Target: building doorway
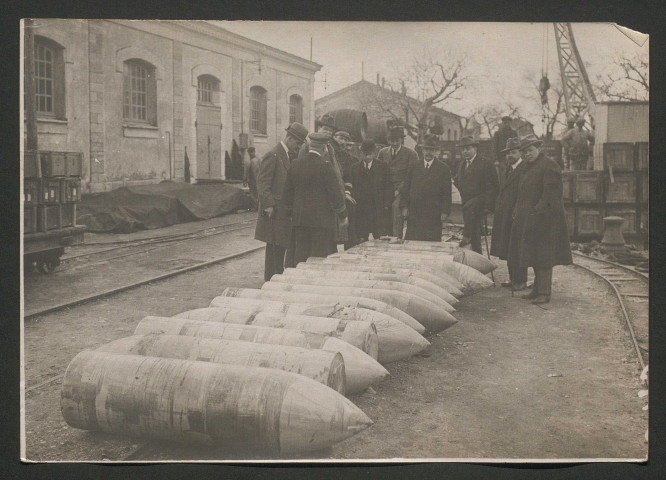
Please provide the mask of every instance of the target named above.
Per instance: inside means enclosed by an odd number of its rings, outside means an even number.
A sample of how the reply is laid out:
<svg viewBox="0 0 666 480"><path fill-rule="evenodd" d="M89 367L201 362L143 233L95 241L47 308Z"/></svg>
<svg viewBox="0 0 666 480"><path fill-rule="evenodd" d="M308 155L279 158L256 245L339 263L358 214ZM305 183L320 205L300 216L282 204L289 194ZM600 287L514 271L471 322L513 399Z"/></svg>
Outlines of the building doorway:
<svg viewBox="0 0 666 480"><path fill-rule="evenodd" d="M222 178L221 135L220 81L211 75L203 75L198 78L197 92L196 123L197 154L196 158L197 170L197 178L205 179Z"/></svg>

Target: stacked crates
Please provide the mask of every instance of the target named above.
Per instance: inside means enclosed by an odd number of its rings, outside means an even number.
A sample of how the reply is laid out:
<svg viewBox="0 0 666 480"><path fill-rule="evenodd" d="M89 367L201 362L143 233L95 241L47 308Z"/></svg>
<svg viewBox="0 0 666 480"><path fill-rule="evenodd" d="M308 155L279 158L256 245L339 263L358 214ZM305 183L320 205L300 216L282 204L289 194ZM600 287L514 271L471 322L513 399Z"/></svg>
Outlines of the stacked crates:
<svg viewBox="0 0 666 480"><path fill-rule="evenodd" d="M27 151L24 155L24 230L25 234L49 231L69 227L76 226L76 204L81 200L82 152Z"/></svg>

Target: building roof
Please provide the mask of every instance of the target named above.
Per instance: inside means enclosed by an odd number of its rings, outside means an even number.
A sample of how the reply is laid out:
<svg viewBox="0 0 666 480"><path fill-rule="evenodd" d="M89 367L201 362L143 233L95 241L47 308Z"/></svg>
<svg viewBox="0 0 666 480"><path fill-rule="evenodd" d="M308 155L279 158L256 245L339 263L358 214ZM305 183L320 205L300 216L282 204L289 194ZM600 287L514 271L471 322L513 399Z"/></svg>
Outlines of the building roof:
<svg viewBox="0 0 666 480"><path fill-rule="evenodd" d="M325 96L315 100L315 103L325 101L342 96L346 94L362 88L371 88L377 91L390 95L403 97L400 93L394 91L380 86L366 80L361 80L357 82ZM453 117L459 120L461 116L435 106L430 108L445 116ZM407 95L407 99L412 102L421 103L420 101Z"/></svg>

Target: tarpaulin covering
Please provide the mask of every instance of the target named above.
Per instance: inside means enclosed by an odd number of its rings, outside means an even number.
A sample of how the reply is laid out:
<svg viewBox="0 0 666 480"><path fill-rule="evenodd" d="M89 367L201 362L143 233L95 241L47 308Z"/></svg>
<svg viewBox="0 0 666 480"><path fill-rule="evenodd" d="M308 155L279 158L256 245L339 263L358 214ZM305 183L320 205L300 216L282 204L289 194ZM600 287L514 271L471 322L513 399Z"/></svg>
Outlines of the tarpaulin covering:
<svg viewBox="0 0 666 480"><path fill-rule="evenodd" d="M123 187L108 192L84 195L78 206L77 223L86 225L90 232L105 232L128 233L144 229L153 229L190 221L208 219L251 207L249 197L238 186L219 183L200 185L193 185L185 183L163 182L159 184Z"/></svg>

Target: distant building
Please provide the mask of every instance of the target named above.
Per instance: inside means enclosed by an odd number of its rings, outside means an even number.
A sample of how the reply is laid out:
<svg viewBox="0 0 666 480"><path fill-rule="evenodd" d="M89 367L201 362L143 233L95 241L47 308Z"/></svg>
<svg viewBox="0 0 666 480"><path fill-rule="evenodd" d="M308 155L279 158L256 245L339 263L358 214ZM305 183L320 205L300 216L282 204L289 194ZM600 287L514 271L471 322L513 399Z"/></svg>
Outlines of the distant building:
<svg viewBox="0 0 666 480"><path fill-rule="evenodd" d="M315 72L322 67L318 64L238 35L205 21L144 21L35 19L35 77L38 141L40 150L79 151L84 153L83 183L88 191L104 191L123 185L156 183L164 179L181 180L185 178L185 155L189 161L189 172L193 179L223 179L225 170L225 152L231 153L234 139L242 149L252 142L260 156L280 141L289 122L298 121L312 129L314 125L313 85Z"/></svg>
<svg viewBox="0 0 666 480"><path fill-rule="evenodd" d="M398 97L416 106L422 105L418 100L383 87L377 84L362 80L316 100L315 101L315 114L317 118L327 112L340 109L353 109L365 111L367 115L370 126L374 123L384 123L388 120L402 120L402 122L410 123L414 121L413 114L408 110L398 113L396 107ZM462 129L460 116L437 107L431 107L429 114L429 126L439 130L437 137L441 140L458 140L461 136ZM415 142L407 136L406 145L413 146ZM396 114L397 118L387 111L388 107Z"/></svg>

